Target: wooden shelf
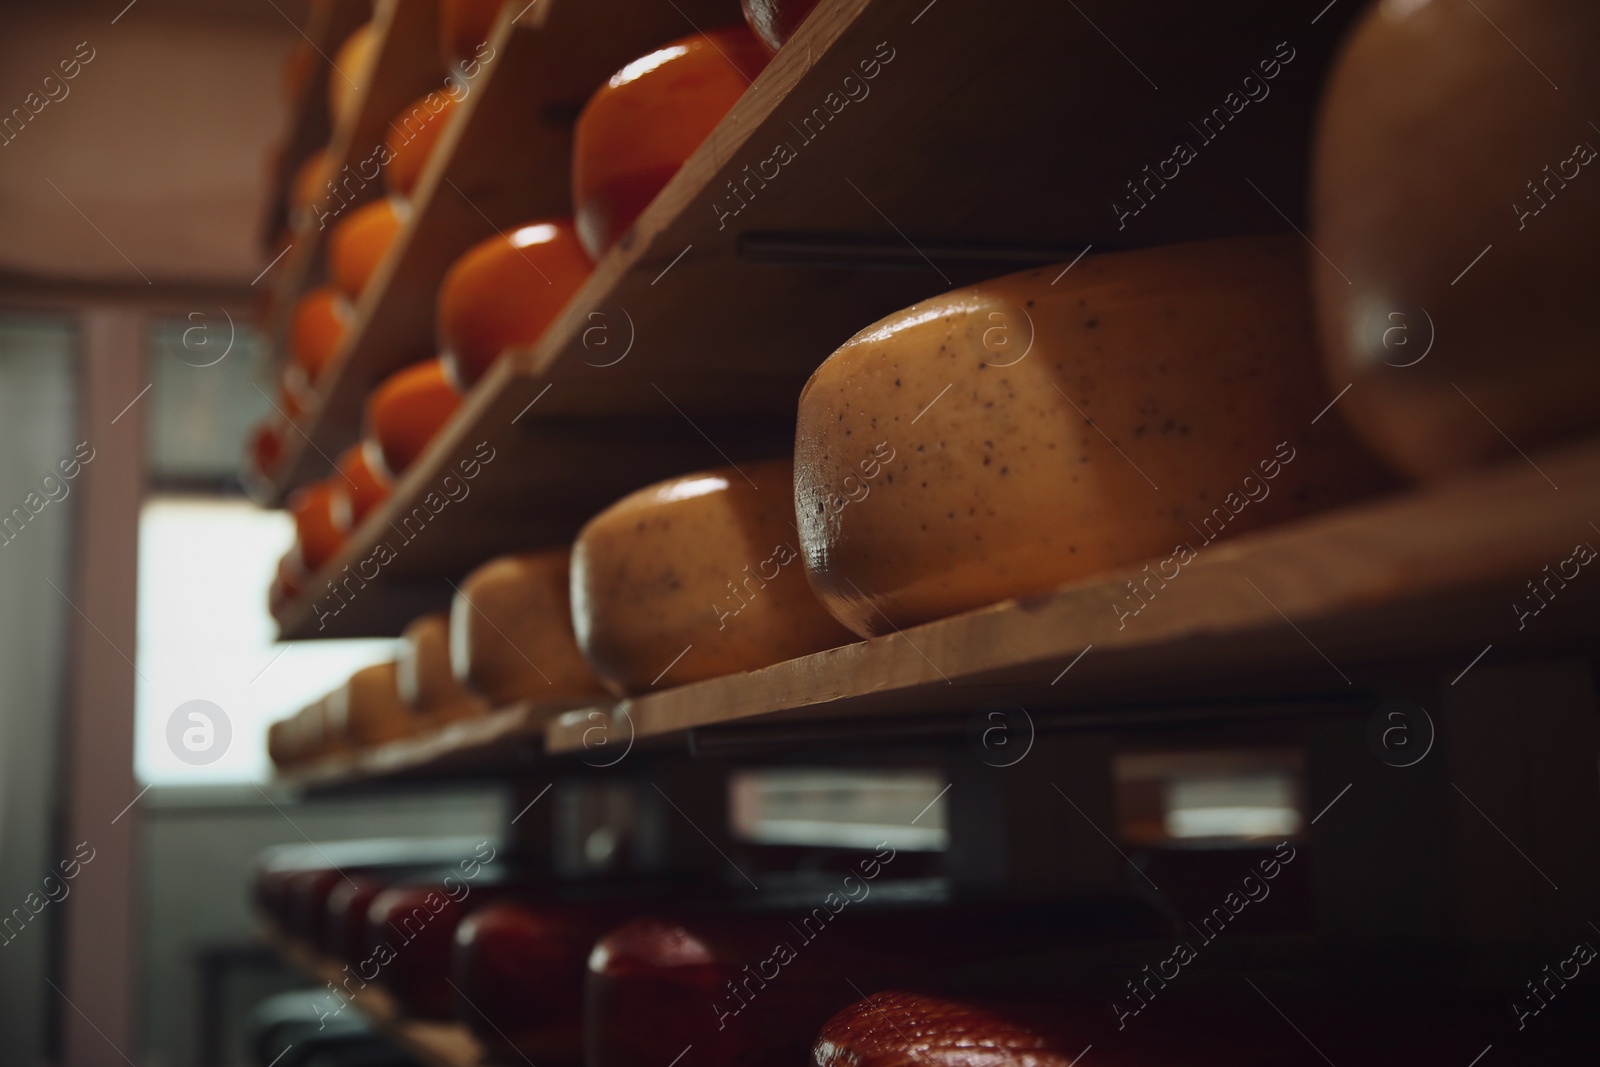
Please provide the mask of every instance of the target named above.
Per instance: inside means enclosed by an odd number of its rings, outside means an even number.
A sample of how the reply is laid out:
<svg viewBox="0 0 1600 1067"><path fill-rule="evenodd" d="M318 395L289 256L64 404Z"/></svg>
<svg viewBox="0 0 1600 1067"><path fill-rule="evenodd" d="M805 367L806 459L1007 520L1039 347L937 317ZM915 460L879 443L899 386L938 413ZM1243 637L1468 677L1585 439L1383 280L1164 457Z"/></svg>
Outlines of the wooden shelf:
<svg viewBox="0 0 1600 1067"><path fill-rule="evenodd" d="M482 774L516 771L543 756L544 733L549 722L562 711L572 709L573 703L559 705L526 703L499 710L484 718L459 721L427 734L396 741L355 754L332 757L277 775L278 782L312 790L357 785L375 780L416 780L447 777L463 773Z"/></svg>
<svg viewBox="0 0 1600 1067"><path fill-rule="evenodd" d="M571 214L570 162L573 121L590 94L623 64L665 41L692 31L691 22L715 26L740 18L734 0L693 0L674 7L642 0L577 3L570 0L551 0L517 11L518 5L505 6L489 42L493 49L433 153L413 195L411 218L360 299L349 336L327 371L301 429L286 445L285 459L272 493L280 503L291 490L327 473L330 458L359 438L364 397L391 372L435 353L436 292L453 260L479 240L532 219Z"/></svg>
<svg viewBox="0 0 1600 1067"><path fill-rule="evenodd" d="M332 76L331 59L342 42L370 16L371 0L329 0L312 5L310 19L304 30L304 39L314 51L310 73L292 107L291 119L270 185L271 189L262 222L261 243L270 255L276 254L278 238L288 226L289 202L293 180L301 164L314 153L327 145L332 132L328 112L328 80Z"/></svg>
<svg viewBox="0 0 1600 1067"><path fill-rule="evenodd" d="M429 1067L478 1067L485 1062L485 1050L468 1029L461 1024L408 1019L401 1014L393 998L378 985L365 985L350 995L351 1002L372 1024L374 1029L402 1050ZM261 931L261 938L288 963L316 981L342 988L347 976L340 964L319 954L309 946L267 927Z"/></svg>
<svg viewBox="0 0 1600 1067"><path fill-rule="evenodd" d="M346 165L357 182L362 181L360 166L384 145L391 120L409 103L444 84L445 75L437 43L438 0L376 0L372 17L376 35L375 57L364 84L358 86L347 121L334 130L327 144L330 175L343 176ZM295 301L308 288L320 284L325 272L325 245L330 228L360 204L384 195L382 175L351 191L354 200L319 225L316 218L304 219L295 229L292 249L268 276L274 292L272 319L267 326L279 349L285 351ZM303 101L301 116L309 128L315 123L304 110L320 106L326 111L328 66L335 56L325 49L326 63L319 56L320 72L311 84L322 87L320 95Z"/></svg>
<svg viewBox="0 0 1600 1067"><path fill-rule="evenodd" d="M1205 693L1240 698L1257 689L1340 696L1359 694L1368 671L1387 663L1437 657L1443 676L1469 685L1471 667L1536 648L1594 646L1600 578L1577 578L1521 629L1513 604L1533 605L1526 585L1569 558L1580 542L1600 546L1600 441L1522 460L1470 476L1206 547L1134 617L1121 619L1114 606L1134 607L1126 583L1140 567L744 674L715 679L624 701L616 706L608 739L647 742L713 726L905 716L970 715L986 702L1004 700L1035 710L1195 698ZM590 710L578 710L551 723L546 742L550 753L582 751L597 720Z"/></svg>
<svg viewBox="0 0 1600 1067"><path fill-rule="evenodd" d="M1096 23L1099 31L1134 48L1138 70L1071 6L1034 4L988 9L897 0L826 0L596 271L537 346L502 359L403 481L389 504L278 618L285 638L395 634L415 612L445 602L451 580L493 555L559 541L617 496L662 477L757 456L786 454L799 390L815 366L853 333L886 314L960 283L1045 261L1068 261L1081 252L1271 230L1300 215L1312 108L1326 62L1351 11L1285 10L1269 2L1174 7L1152 0L1122 5ZM427 548L409 547L338 617L312 605L329 580L372 552L481 441L499 457L473 485L471 499L439 515L447 535L427 534ZM1147 208L1120 228L1113 202L1144 166L1165 158L1194 115L1205 115L1284 40L1294 53L1263 102L1251 105ZM325 454L354 438L358 372L308 432ZM730 183L772 156L782 142L795 156L732 217ZM527 49L556 28L572 0L548 0ZM406 243L384 290L406 284L400 263L425 257ZM478 137L463 128L445 173ZM387 291L372 296L371 319L382 320ZM419 284L407 301L413 313L426 304ZM436 174L429 206L446 197Z"/></svg>

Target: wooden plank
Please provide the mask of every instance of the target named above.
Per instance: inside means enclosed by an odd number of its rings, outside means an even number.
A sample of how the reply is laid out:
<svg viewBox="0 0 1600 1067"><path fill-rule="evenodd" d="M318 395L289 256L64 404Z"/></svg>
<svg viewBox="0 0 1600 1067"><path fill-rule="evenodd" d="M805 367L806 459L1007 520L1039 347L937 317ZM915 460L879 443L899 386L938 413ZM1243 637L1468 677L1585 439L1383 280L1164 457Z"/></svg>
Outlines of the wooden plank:
<svg viewBox="0 0 1600 1067"><path fill-rule="evenodd" d="M287 228L291 184L301 164L315 152L327 145L331 134L327 100L332 58L339 45L370 16L370 0L330 0L312 5L308 23L302 32L305 40L315 52L309 75L292 107L290 126L283 140L281 153L272 179L261 231L261 243L270 256L276 254L277 237Z"/></svg>
<svg viewBox="0 0 1600 1067"><path fill-rule="evenodd" d="M517 4L503 8L482 69L437 145L412 197L412 217L360 300L350 334L325 375L299 434L290 442L275 488L275 500L329 470L328 459L359 438L364 397L390 373L434 353L436 291L456 257L478 241L532 219L571 214L570 162L573 121L588 97L617 68L661 43L691 31L693 24L720 25L740 18L733 0L689 0L674 7L646 0L611 0L605 3L545 0L516 18Z"/></svg>
<svg viewBox="0 0 1600 1067"><path fill-rule="evenodd" d="M434 778L464 771L476 774L514 770L542 756L545 729L548 721L574 706L573 702L528 702L501 709L485 717L458 721L426 734L394 741L359 753L334 756L278 775L278 781L313 791L353 785L376 780Z"/></svg>
<svg viewBox="0 0 1600 1067"><path fill-rule="evenodd" d="M1600 541L1589 523L1600 486L1600 442L1592 441L1535 457L1540 470L1522 460L1289 525L1210 545L1132 619L1119 618L1135 568L747 673L705 681L620 702L614 731L645 743L696 728L747 721L969 712L987 700L1007 699L1038 708L1096 701L1133 701L1194 694L1202 681L1218 681L1233 695L1290 676L1300 692L1355 693L1360 667L1438 655L1464 671L1482 649L1503 657L1529 647L1592 647L1600 580L1576 581L1522 630L1511 606L1527 596L1525 583L1571 555L1575 543ZM576 752L584 748L582 712L553 722L546 738L549 752Z"/></svg>
<svg viewBox="0 0 1600 1067"><path fill-rule="evenodd" d="M275 271L273 316L268 328L280 351L285 351L295 301L305 290L320 283L325 273L325 245L331 225L361 204L384 194L382 178L362 182L359 165L383 146L391 119L410 102L443 84L444 72L437 41L438 0L377 0L372 19L377 34L376 57L364 83L358 87L348 121L335 129L328 145L329 173L344 179L346 166L358 185L340 186L350 197L343 208L305 219L296 229L293 247Z"/></svg>
<svg viewBox="0 0 1600 1067"><path fill-rule="evenodd" d="M374 1029L427 1067L477 1067L485 1062L485 1050L468 1028L461 1024L409 1019L402 1014L392 995L380 986L368 984L348 994L349 1000L372 1024ZM290 965L316 981L345 989L347 976L342 966L330 958L321 955L309 945L264 925L258 935Z"/></svg>

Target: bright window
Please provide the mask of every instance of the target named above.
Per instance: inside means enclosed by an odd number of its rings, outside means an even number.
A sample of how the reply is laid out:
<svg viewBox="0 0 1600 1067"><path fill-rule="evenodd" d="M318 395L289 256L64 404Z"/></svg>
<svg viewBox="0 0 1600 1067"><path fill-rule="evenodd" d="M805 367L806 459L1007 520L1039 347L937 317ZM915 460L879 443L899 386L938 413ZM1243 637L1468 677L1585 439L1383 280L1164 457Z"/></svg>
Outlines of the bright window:
<svg viewBox="0 0 1600 1067"><path fill-rule="evenodd" d="M266 593L277 563L293 539L292 521L281 511L267 511L241 499L211 496L152 496L144 506L140 522L135 770L142 783L163 785L261 782L272 774L264 743L267 726L336 687L356 669L394 656L394 640L329 640L280 643L275 640L276 627L266 607ZM169 721L181 704L204 699L223 709L231 735L226 750L213 762L197 764L180 759L169 743ZM206 726L184 714L180 719L196 744L204 741Z"/></svg>

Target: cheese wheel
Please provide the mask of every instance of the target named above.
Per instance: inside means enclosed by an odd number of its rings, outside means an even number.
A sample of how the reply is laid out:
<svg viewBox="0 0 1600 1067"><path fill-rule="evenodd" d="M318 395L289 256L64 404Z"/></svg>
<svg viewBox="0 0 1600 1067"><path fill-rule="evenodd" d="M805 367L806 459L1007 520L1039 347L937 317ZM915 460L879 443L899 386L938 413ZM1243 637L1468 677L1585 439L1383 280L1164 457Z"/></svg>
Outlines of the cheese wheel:
<svg viewBox="0 0 1600 1067"><path fill-rule="evenodd" d="M459 61L477 57L481 45L488 40L504 0L441 0L439 8L439 38L442 57L446 67L454 67Z"/></svg>
<svg viewBox="0 0 1600 1067"><path fill-rule="evenodd" d="M284 101L291 113L296 110L301 95L306 91L312 73L320 60L315 48L304 38L294 44L284 62L281 82Z"/></svg>
<svg viewBox="0 0 1600 1067"><path fill-rule="evenodd" d="M369 281L397 239L409 214L409 207L404 200L392 196L378 199L357 209L334 226L328 237L329 270L335 285L350 301L358 300Z"/></svg>
<svg viewBox="0 0 1600 1067"><path fill-rule="evenodd" d="M460 406L461 396L440 360L434 359L413 365L391 375L367 398L366 425L369 433L377 442L383 463L393 478L403 474Z"/></svg>
<svg viewBox="0 0 1600 1067"><path fill-rule="evenodd" d="M325 700L329 733L354 747L363 748L413 735L425 724L399 696L396 685L396 665L392 661L364 667L353 673L349 680Z"/></svg>
<svg viewBox="0 0 1600 1067"><path fill-rule="evenodd" d="M1302 239L1290 235L1232 239L1113 254L1001 278L919 303L861 331L825 361L804 388L799 405L796 454L796 503L808 577L830 611L859 635L875 636L1154 557L1169 557L1166 578L1214 540L1346 502L1385 483L1334 414L1313 422L1329 401L1314 354Z"/></svg>
<svg viewBox="0 0 1600 1067"><path fill-rule="evenodd" d="M353 112L367 87L372 68L377 58L379 41L377 29L371 21L360 26L349 35L334 54L328 83L330 123L336 128L354 118Z"/></svg>
<svg viewBox="0 0 1600 1067"><path fill-rule="evenodd" d="M347 501L329 482L324 481L301 487L290 496L287 506L295 522L300 560L308 570L317 571L335 555L343 545L350 531L350 515Z"/></svg>
<svg viewBox="0 0 1600 1067"><path fill-rule="evenodd" d="M297 547L293 547L279 560L274 578L269 587L268 603L270 612L275 615L291 601L300 596L311 577L304 564Z"/></svg>
<svg viewBox="0 0 1600 1067"><path fill-rule="evenodd" d="M479 907L458 927L450 965L457 996L457 1015L496 1056L492 1062L579 1063L583 1061L583 993L588 958L597 938L616 922L617 907L542 905L506 902Z"/></svg>
<svg viewBox="0 0 1600 1067"><path fill-rule="evenodd" d="M291 360L304 372L307 383L314 385L331 363L348 330L353 314L349 301L343 293L333 287L319 287L308 292L297 301L291 321L290 340Z"/></svg>
<svg viewBox="0 0 1600 1067"><path fill-rule="evenodd" d="M742 6L746 20L752 30L772 52L776 52L793 34L816 6L818 0L742 0Z"/></svg>
<svg viewBox="0 0 1600 1067"><path fill-rule="evenodd" d="M245 453L251 480L270 480L275 474L284 452L283 426L281 421L274 416L257 422L249 433Z"/></svg>
<svg viewBox="0 0 1600 1067"><path fill-rule="evenodd" d="M745 26L737 26L681 38L623 67L586 103L574 130L572 187L576 226L585 249L596 261L619 239L728 112L771 58L765 47Z"/></svg>
<svg viewBox="0 0 1600 1067"><path fill-rule="evenodd" d="M448 90L435 90L412 102L390 122L386 139L389 157L384 167L385 182L391 193L404 197L412 195L439 138L455 111L460 100Z"/></svg>
<svg viewBox="0 0 1600 1067"><path fill-rule="evenodd" d="M443 885L394 886L377 893L369 907L366 921L368 958L378 963L378 981L393 994L404 1015L419 1019L452 1020L454 997L449 984L449 962L455 931L464 914L463 901L477 898L489 890L457 880L450 889Z"/></svg>
<svg viewBox="0 0 1600 1067"><path fill-rule="evenodd" d="M305 229L316 220L317 208L321 205L326 194L326 184L332 176L329 172L329 161L326 148L311 154L298 165L290 185L289 206L289 223L295 229Z"/></svg>
<svg viewBox="0 0 1600 1067"><path fill-rule="evenodd" d="M1600 428L1600 360L1595 356L1593 298L1600 283L1599 131L1591 124L1600 84L1594 44L1600 40L1600 7L1588 0L1441 0L1372 4L1356 27L1330 76L1317 131L1312 177L1312 238L1327 257L1312 256L1319 323L1331 389L1351 389L1339 405L1365 440L1400 471L1431 479Z"/></svg>
<svg viewBox="0 0 1600 1067"><path fill-rule="evenodd" d="M329 481L345 499L349 508L351 528L358 526L370 512L384 502L392 492L392 481L388 474L377 442L368 439L357 443L341 454L337 463L338 474Z"/></svg>
<svg viewBox="0 0 1600 1067"><path fill-rule="evenodd" d="M786 459L679 477L634 492L590 520L578 535L572 557L572 617L579 646L600 677L618 692L635 693L756 668L847 643L851 636L830 618L809 590L799 558L794 527L793 465Z"/></svg>
<svg viewBox="0 0 1600 1067"><path fill-rule="evenodd" d="M569 701L601 696L606 691L576 645L570 608L569 549L554 549L495 559L469 574L459 587L450 611L450 656L453 673L468 688L482 695L492 706L504 706L523 701Z"/></svg>
<svg viewBox="0 0 1600 1067"><path fill-rule="evenodd" d="M396 685L400 696L416 714L428 722L438 724L487 714L491 708L480 697L463 687L452 674L449 647L449 620L447 615L440 613L418 617L404 629L397 665Z"/></svg>
<svg viewBox="0 0 1600 1067"><path fill-rule="evenodd" d="M330 955L353 968L366 959L368 952L366 945L366 919L372 903L389 885L378 878L353 873L348 881L342 882L329 894L324 928L326 936L325 947Z"/></svg>
<svg viewBox="0 0 1600 1067"><path fill-rule="evenodd" d="M592 264L577 238L570 219L558 218L532 222L478 243L456 260L439 288L437 316L441 353L464 388L481 378L504 349L535 344L592 272Z"/></svg>

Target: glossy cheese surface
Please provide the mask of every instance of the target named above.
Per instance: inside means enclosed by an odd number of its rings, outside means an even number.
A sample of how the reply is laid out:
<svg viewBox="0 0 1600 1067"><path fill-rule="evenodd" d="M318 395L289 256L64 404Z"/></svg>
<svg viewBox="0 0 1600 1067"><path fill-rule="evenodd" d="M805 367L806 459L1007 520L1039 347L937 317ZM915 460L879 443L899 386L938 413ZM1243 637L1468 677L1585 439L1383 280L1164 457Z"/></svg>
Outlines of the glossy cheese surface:
<svg viewBox="0 0 1600 1067"><path fill-rule="evenodd" d="M406 470L461 405L461 396L439 359L419 363L392 374L368 397L366 408L366 428L378 444L382 460L391 476L398 477Z"/></svg>
<svg viewBox="0 0 1600 1067"><path fill-rule="evenodd" d="M458 61L476 56L479 48L488 38L505 0L441 0L439 7L440 27L439 37L442 57L446 66L451 66Z"/></svg>
<svg viewBox="0 0 1600 1067"><path fill-rule="evenodd" d="M752 30L774 53L785 44L817 5L817 0L742 0L742 6L747 22Z"/></svg>
<svg viewBox="0 0 1600 1067"><path fill-rule="evenodd" d="M764 46L746 27L737 26L682 38L628 64L595 93L580 115L574 132L573 171L574 212L578 232L589 255L597 261L625 232L746 91L771 57Z"/></svg>
<svg viewBox="0 0 1600 1067"><path fill-rule="evenodd" d="M357 301L380 264L397 239L409 213L407 202L395 197L385 197L358 208L334 225L328 237L329 268L336 288L351 301Z"/></svg>
<svg viewBox="0 0 1600 1067"><path fill-rule="evenodd" d="M399 696L396 683L396 665L391 661L358 669L344 685L328 696L326 703L329 732L355 747L368 747L415 734L424 723Z"/></svg>
<svg viewBox="0 0 1600 1067"><path fill-rule="evenodd" d="M350 515L346 499L327 480L303 487L292 494L286 506L295 521L297 541L301 561L310 571L316 571L337 553L350 532Z"/></svg>
<svg viewBox="0 0 1600 1067"><path fill-rule="evenodd" d="M443 613L421 616L408 625L402 635L401 648L397 663L397 689L402 699L420 716L433 725L487 714L490 709L485 701L462 686L452 673L449 652L449 617Z"/></svg>
<svg viewBox="0 0 1600 1067"><path fill-rule="evenodd" d="M441 89L429 93L411 103L390 122L385 141L390 156L384 168L385 182L391 193L403 197L411 196L441 135L455 113L459 102L455 93Z"/></svg>
<svg viewBox="0 0 1600 1067"><path fill-rule="evenodd" d="M353 312L346 296L334 287L319 287L308 292L298 300L293 313L290 338L291 360L303 371L308 384L314 384L331 363L349 327Z"/></svg>
<svg viewBox="0 0 1600 1067"><path fill-rule="evenodd" d="M1311 237L1327 257L1311 257L1329 386L1350 391L1340 404L1363 437L1398 469L1417 478L1433 478L1492 460L1507 460L1600 426L1600 364L1594 339L1595 294L1600 285L1600 131L1593 125L1600 92L1600 6L1586 0L1393 0L1368 7L1329 77L1317 131L1312 174Z"/></svg>
<svg viewBox="0 0 1600 1067"><path fill-rule="evenodd" d="M379 43L377 28L371 21L357 28L345 40L334 54L328 80L329 108L330 122L336 128L353 117L352 113L367 87L372 66L376 60Z"/></svg>
<svg viewBox="0 0 1600 1067"><path fill-rule="evenodd" d="M829 610L859 635L876 635L1051 587L1141 560L1173 558L1165 578L1214 540L1346 502L1384 483L1335 414L1313 422L1329 401L1314 351L1302 240L1292 235L1217 241L1086 258L1076 264L1004 277L917 304L862 331L820 365L801 393L796 450L796 507L808 576Z"/></svg>
<svg viewBox="0 0 1600 1067"><path fill-rule="evenodd" d="M529 346L536 342L592 272L592 263L579 243L570 218L537 220L477 243L454 262L439 289L437 318L441 351L463 387L476 383L506 348Z"/></svg>
<svg viewBox="0 0 1600 1067"><path fill-rule="evenodd" d="M450 656L453 673L466 687L480 694L495 708L523 701L567 701L601 695L606 691L576 645L570 607L569 550L557 549L498 558L474 570L461 582L450 611Z"/></svg>
<svg viewBox="0 0 1600 1067"><path fill-rule="evenodd" d="M341 454L336 465L338 474L329 482L348 501L351 528L358 526L368 514L388 497L392 489L392 483L386 471L377 442L369 439L357 443Z"/></svg>
<svg viewBox="0 0 1600 1067"><path fill-rule="evenodd" d="M810 591L800 562L793 522L793 466L787 461L764 461L672 479L634 492L592 519L577 536L572 559L572 613L578 644L599 675L619 692L638 692L765 666L848 642L851 635L831 619Z"/></svg>

